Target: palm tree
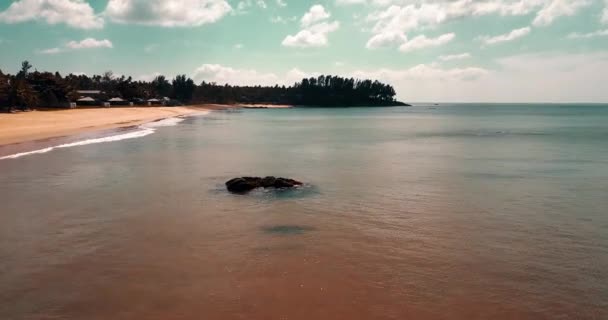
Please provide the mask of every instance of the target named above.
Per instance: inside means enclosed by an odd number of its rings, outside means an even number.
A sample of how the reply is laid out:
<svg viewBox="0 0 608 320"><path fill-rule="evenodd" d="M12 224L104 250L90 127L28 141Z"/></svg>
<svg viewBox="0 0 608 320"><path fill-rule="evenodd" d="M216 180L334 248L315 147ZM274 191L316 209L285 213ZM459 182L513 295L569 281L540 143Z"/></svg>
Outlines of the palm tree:
<svg viewBox="0 0 608 320"><path fill-rule="evenodd" d="M9 105L14 105L19 107L23 110L34 108L37 106L39 101L38 94L27 81L29 70L33 67L27 60L22 63L21 71L17 75L11 82L11 87L8 100L9 100ZM10 106L9 109L10 112Z"/></svg>
<svg viewBox="0 0 608 320"><path fill-rule="evenodd" d="M21 65L21 69L19 74L23 76L24 78L28 76L27 75L29 71L33 66L28 62L30 61L24 60Z"/></svg>

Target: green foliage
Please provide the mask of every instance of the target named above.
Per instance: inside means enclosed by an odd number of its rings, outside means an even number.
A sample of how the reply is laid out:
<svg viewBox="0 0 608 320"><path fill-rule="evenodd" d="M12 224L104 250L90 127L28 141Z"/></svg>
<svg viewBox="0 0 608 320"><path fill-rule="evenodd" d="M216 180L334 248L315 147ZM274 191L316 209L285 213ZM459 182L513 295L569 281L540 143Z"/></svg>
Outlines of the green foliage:
<svg viewBox="0 0 608 320"><path fill-rule="evenodd" d="M20 77L16 77L12 83L11 88L9 95L9 107L15 106L22 110L32 109L38 106L39 102L38 94L27 81L25 78Z"/></svg>
<svg viewBox="0 0 608 320"><path fill-rule="evenodd" d="M267 87L255 86L248 86L244 87L224 85L203 82L196 88L193 100L197 102L220 103L258 103L304 105L319 106L383 106L403 104L394 100L395 91L392 86L376 81L321 75L317 78L304 79L290 87L280 86Z"/></svg>
<svg viewBox="0 0 608 320"><path fill-rule="evenodd" d="M38 71L28 74L27 83L38 93L39 101L39 106L44 107L57 107L66 106L73 100L79 98L73 87L58 74L54 74L49 72L36 72Z"/></svg>
<svg viewBox="0 0 608 320"><path fill-rule="evenodd" d="M0 101L23 108L32 108L37 106L50 107L66 106L80 97L76 90L97 90L103 93L98 97L102 100L116 97L120 97L128 101L142 102L146 99L169 97L183 103L252 103L327 106L381 106L402 104L394 99L396 90L391 86L377 81L322 75L316 78L307 78L291 86L234 86L203 82L199 85L185 75L179 75L170 81L164 76L160 75L150 82L142 81L135 81L130 77L116 77L110 70L101 75L90 76L69 74L63 78L60 73L40 72L28 72L33 66L27 61L23 61L20 72L15 76L5 75L0 72Z"/></svg>
<svg viewBox="0 0 608 320"><path fill-rule="evenodd" d="M0 71L0 107L5 106L8 102L8 98L10 90L10 85L9 78L8 76L3 74L1 70Z"/></svg>
<svg viewBox="0 0 608 320"><path fill-rule="evenodd" d="M165 97L171 95L172 91L172 86L169 82L165 77L165 76L160 75L155 78L152 82L152 87L153 91L157 96L161 97Z"/></svg>
<svg viewBox="0 0 608 320"><path fill-rule="evenodd" d="M196 87L192 79L186 77L186 75L179 75L172 81L174 97L178 100L183 101L191 101L192 99L195 88Z"/></svg>

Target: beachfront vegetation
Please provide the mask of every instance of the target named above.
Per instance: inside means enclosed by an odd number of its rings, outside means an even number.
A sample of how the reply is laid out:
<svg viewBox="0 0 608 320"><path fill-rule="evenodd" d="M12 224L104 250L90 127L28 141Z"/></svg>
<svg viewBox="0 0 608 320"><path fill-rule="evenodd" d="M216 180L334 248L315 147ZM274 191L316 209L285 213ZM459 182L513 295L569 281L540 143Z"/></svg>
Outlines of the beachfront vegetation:
<svg viewBox="0 0 608 320"><path fill-rule="evenodd" d="M9 82L9 78L7 75L3 74L1 70L0 71L0 105L7 105L8 103L8 96L10 88L11 88Z"/></svg>
<svg viewBox="0 0 608 320"><path fill-rule="evenodd" d="M244 103L253 104L276 104L326 106L377 106L398 105L402 104L395 100L395 91L392 86L376 81L322 75L315 78L304 79L291 86L237 86L204 82L198 85L186 75L179 75L171 81L161 74L151 81L139 81L123 76L118 77L109 71L101 75L70 74L65 77L58 73L31 71L32 66L28 61L24 61L19 72L15 75L3 74L0 69L0 105L10 112L14 108L24 110L39 107L69 107L71 102L75 102L82 96L77 91L88 90L98 90L101 94L95 98L100 102L104 102L115 96L141 105L149 99L157 99L176 103L191 104L213 103L232 104Z"/></svg>
<svg viewBox="0 0 608 320"><path fill-rule="evenodd" d="M194 100L215 103L260 103L317 106L377 106L402 105L394 97L396 93L392 86L376 81L322 75L316 78L304 79L290 87L276 85L267 87L255 86L240 86L220 85L204 82L200 84L194 94Z"/></svg>

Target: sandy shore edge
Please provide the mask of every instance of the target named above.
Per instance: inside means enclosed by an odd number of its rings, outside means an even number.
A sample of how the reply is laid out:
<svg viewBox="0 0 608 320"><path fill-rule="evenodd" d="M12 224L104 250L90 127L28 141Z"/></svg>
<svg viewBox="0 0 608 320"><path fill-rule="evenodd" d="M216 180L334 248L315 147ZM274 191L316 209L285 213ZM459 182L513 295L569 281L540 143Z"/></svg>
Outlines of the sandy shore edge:
<svg viewBox="0 0 608 320"><path fill-rule="evenodd" d="M206 104L180 107L145 107L103 108L35 111L11 114L0 114L0 146L5 146L34 141L73 135L93 131L133 126L172 117L192 115L206 111L239 108L233 105L222 105Z"/></svg>

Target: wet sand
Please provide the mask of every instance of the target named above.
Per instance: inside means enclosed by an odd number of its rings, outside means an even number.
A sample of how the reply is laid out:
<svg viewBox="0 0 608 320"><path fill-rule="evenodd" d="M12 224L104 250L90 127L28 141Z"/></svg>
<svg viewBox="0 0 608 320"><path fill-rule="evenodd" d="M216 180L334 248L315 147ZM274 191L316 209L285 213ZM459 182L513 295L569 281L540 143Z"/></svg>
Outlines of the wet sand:
<svg viewBox="0 0 608 320"><path fill-rule="evenodd" d="M78 134L85 132L132 126L171 117L195 114L202 111L227 109L236 107L228 105L205 104L201 105L178 107L136 107L114 108L101 108L58 110L49 110L26 112L10 114L0 114L0 145L6 145Z"/></svg>

